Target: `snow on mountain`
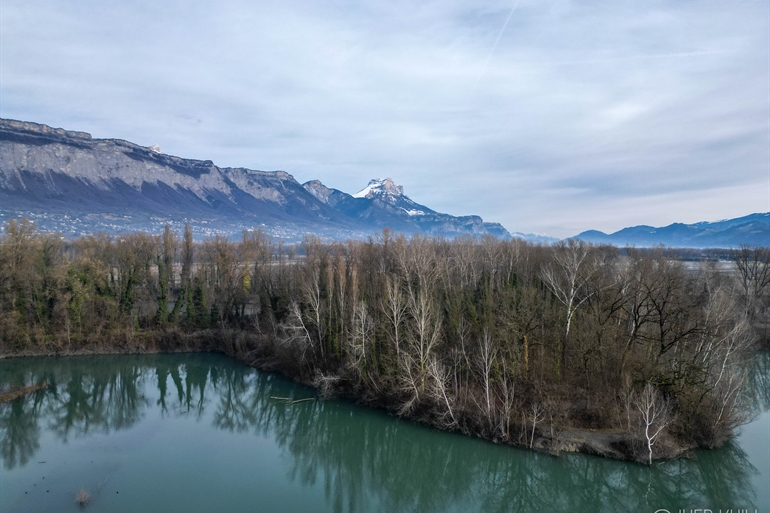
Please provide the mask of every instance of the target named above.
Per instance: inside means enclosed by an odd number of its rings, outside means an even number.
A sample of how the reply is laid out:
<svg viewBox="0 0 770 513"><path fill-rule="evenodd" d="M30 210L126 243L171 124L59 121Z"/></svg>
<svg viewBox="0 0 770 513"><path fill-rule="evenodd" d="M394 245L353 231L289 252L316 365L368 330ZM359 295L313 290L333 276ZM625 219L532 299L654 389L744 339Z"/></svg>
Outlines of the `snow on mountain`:
<svg viewBox="0 0 770 513"><path fill-rule="evenodd" d="M437 212L423 205L417 203L404 194L403 186L398 185L390 178L371 180L365 188L352 195L327 187L317 180L307 182L303 186L318 199L340 212L372 227L378 229L385 227L408 233L422 233L452 237L460 235L492 235L508 239L510 235L499 223L486 223L478 216L454 216Z"/></svg>
<svg viewBox="0 0 770 513"><path fill-rule="evenodd" d="M370 181L366 188L352 195L355 198L365 198L370 199L377 195L404 196L403 187L395 184L391 178L387 178L385 179L374 179Z"/></svg>

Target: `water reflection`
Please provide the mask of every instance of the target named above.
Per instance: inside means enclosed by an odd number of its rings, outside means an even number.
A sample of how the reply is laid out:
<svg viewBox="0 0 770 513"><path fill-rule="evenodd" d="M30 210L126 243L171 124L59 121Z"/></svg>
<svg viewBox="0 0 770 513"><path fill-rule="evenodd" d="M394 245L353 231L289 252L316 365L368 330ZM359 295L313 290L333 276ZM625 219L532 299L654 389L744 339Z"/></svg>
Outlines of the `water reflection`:
<svg viewBox="0 0 770 513"><path fill-rule="evenodd" d="M752 405L751 409L755 415L763 412L770 411L770 351L763 351L758 358L754 358L749 364L747 371L744 391L744 395L747 401Z"/></svg>
<svg viewBox="0 0 770 513"><path fill-rule="evenodd" d="M305 486L322 486L329 506L335 511L363 511L373 504L384 511L417 511L478 510L491 512L516 511L612 511L668 507L673 509L690 505L750 505L754 499L752 476L757 472L742 449L734 442L719 450L699 452L696 461L680 460L657 465L653 468L581 455L550 456L491 444L457 435L437 432L341 401L287 402L284 398L300 399L314 396L311 390L294 385L277 376L260 373L215 354L24 359L0 361L0 387L49 383L49 387L0 407L0 454L5 470L28 464L39 449L42 430L47 430L60 440L130 429L156 408L162 418L188 417L221 430L240 433L248 432L270 439L285 452L290 462L289 479ZM756 411L770 410L770 358L765 355L750 375L750 392L756 399Z"/></svg>

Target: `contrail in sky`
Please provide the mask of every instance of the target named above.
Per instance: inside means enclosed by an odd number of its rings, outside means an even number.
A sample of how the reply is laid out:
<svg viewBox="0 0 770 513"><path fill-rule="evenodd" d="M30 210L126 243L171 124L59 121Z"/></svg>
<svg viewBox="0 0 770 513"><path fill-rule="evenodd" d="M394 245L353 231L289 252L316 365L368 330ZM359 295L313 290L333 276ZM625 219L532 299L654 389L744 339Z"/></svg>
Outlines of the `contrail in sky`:
<svg viewBox="0 0 770 513"><path fill-rule="evenodd" d="M492 56L501 38L505 31L514 11L515 11L519 4L520 0L516 0L509 13L502 28L499 33L489 53L484 66L475 84L474 91L477 87L481 79L486 73Z"/></svg>
<svg viewBox="0 0 770 513"><path fill-rule="evenodd" d="M723 53L718 51L692 51L688 52L676 52L660 54L636 55L628 55L615 57L578 60L552 61L523 61L516 63L529 66L552 66L582 64L599 64L617 62L624 62L640 60L660 60L674 58L684 58L704 56L717 55Z"/></svg>

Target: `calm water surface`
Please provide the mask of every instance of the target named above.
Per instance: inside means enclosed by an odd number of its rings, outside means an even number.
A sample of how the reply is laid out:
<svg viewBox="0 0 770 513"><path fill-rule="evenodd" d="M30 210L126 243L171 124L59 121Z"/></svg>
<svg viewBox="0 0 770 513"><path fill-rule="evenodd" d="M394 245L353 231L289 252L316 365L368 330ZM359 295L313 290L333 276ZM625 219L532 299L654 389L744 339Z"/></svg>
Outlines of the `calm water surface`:
<svg viewBox="0 0 770 513"><path fill-rule="evenodd" d="M770 510L770 354L758 360L749 391L757 416L732 443L718 450L697 452L697 459L659 463L652 468L582 455L550 456L433 430L343 401L317 401L313 391L275 375L259 372L217 354L188 354L17 359L0 361L0 388L48 382L49 388L0 406L0 512L79 511L73 500L82 487L93 492L89 512L211 512L215 511L336 512L551 512L648 511L698 508ZM278 398L313 399L292 404Z"/></svg>

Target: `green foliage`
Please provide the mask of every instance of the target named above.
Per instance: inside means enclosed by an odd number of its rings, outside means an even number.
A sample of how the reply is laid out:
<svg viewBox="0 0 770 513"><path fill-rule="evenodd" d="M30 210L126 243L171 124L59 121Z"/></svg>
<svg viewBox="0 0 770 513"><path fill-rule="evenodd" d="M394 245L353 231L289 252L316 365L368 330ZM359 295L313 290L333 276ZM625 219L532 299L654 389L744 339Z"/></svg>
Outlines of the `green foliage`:
<svg viewBox="0 0 770 513"><path fill-rule="evenodd" d="M192 296L192 303L195 314L196 326L207 330L210 326L210 319L208 303L207 304L205 290L200 280L196 277L194 290Z"/></svg>

